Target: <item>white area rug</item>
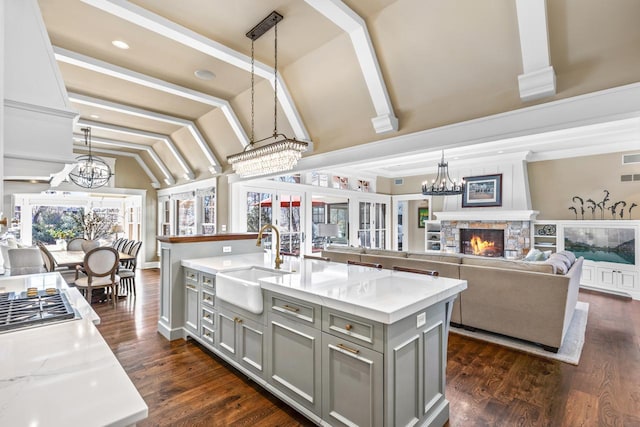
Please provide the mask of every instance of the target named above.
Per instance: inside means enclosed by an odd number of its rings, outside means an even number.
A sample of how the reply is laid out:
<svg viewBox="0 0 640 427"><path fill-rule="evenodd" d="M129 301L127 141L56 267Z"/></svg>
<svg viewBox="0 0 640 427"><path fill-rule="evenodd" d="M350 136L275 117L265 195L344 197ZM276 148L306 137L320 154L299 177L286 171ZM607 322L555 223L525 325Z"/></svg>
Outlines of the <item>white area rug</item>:
<svg viewBox="0 0 640 427"><path fill-rule="evenodd" d="M563 343L558 352L558 353L549 352L536 345L499 335L481 331L473 332L460 328L451 327L450 331L457 334L482 340L529 353L575 365L578 365L584 342L589 307L589 303L577 301L573 317Z"/></svg>

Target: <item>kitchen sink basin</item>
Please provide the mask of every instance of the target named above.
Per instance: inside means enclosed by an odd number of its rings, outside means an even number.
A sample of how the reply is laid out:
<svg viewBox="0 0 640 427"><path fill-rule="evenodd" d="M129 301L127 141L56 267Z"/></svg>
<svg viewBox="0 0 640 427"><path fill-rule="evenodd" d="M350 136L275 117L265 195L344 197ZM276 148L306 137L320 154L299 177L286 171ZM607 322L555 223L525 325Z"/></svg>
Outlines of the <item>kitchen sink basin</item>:
<svg viewBox="0 0 640 427"><path fill-rule="evenodd" d="M261 279L269 277L280 276L287 273L285 272L256 267L248 268L218 273L216 277L216 297L222 300L253 313L258 314L262 313L263 309L263 299L261 285L257 282Z"/></svg>

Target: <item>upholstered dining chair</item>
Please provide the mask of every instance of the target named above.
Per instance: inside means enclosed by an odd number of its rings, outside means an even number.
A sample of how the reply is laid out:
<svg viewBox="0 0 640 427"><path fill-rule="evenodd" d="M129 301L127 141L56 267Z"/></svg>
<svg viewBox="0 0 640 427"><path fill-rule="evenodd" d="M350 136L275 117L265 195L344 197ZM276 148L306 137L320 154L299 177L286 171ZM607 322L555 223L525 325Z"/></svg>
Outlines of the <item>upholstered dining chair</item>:
<svg viewBox="0 0 640 427"><path fill-rule="evenodd" d="M10 271L11 276L27 274L42 273L46 271L40 249L36 248L11 248L7 250L11 266Z"/></svg>
<svg viewBox="0 0 640 427"><path fill-rule="evenodd" d="M85 255L83 265L86 277L79 277L80 269L76 269L76 278L75 283L76 287L86 290L85 295L86 299L91 303L92 297L92 290L98 288L111 288L111 299L115 308L118 294L118 288L120 281L120 277L116 273L119 263L119 256L117 251L110 247L99 247L89 251Z"/></svg>
<svg viewBox="0 0 640 427"><path fill-rule="evenodd" d="M88 240L81 238L72 238L67 244L67 250L70 251L79 251L83 250L82 247L82 243Z"/></svg>
<svg viewBox="0 0 640 427"><path fill-rule="evenodd" d="M94 249L100 246L100 242L97 240L85 240L85 241L81 243L81 247L84 252L86 253L93 249Z"/></svg>
<svg viewBox="0 0 640 427"><path fill-rule="evenodd" d="M118 251L125 253L129 253L130 250L135 243L135 240L127 240Z"/></svg>
<svg viewBox="0 0 640 427"><path fill-rule="evenodd" d="M41 252L42 259L44 262L45 271L50 272L56 272L60 273L64 280L69 284L73 284L75 280L75 271L67 267L59 267L57 266L54 258L46 246L40 242L37 245Z"/></svg>
<svg viewBox="0 0 640 427"><path fill-rule="evenodd" d="M136 295L135 278L135 274L137 263L137 256L139 252L142 245L142 241L136 241L131 247L127 253L135 258L128 260L122 262L118 273L121 279L121 283L128 293L133 292L134 297Z"/></svg>

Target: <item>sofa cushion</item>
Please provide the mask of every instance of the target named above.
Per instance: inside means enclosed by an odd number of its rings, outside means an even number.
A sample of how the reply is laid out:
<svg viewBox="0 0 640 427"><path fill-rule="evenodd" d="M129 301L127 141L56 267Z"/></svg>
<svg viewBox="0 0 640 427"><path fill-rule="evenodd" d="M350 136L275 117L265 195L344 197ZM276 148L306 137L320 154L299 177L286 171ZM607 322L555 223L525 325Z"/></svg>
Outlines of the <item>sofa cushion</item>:
<svg viewBox="0 0 640 427"><path fill-rule="evenodd" d="M465 256L462 260L462 264L467 265L474 265L487 267L491 267L523 271L536 272L552 274L556 272L553 265L549 264L545 261L532 261L510 260L485 257Z"/></svg>
<svg viewBox="0 0 640 427"><path fill-rule="evenodd" d="M568 258L572 264L576 261L576 257L575 254L569 251L563 250L564 251L559 251L558 254L562 255Z"/></svg>
<svg viewBox="0 0 640 427"><path fill-rule="evenodd" d="M549 259L558 260L564 263L566 270L570 269L573 264L572 260L567 256L565 254L559 253L553 253L549 258Z"/></svg>
<svg viewBox="0 0 640 427"><path fill-rule="evenodd" d="M462 256L459 254L433 253L415 252L409 252L407 256L409 258L422 260L443 262L457 264L461 264Z"/></svg>
<svg viewBox="0 0 640 427"><path fill-rule="evenodd" d="M394 257L399 257L406 258L407 256L407 252L401 251L386 250L382 249L365 248L364 251L365 254L374 255L378 255Z"/></svg>
<svg viewBox="0 0 640 427"><path fill-rule="evenodd" d="M568 268L565 262L560 258L554 257L552 256L547 260L543 262L553 267L555 275L556 274L560 274L564 275L568 272Z"/></svg>

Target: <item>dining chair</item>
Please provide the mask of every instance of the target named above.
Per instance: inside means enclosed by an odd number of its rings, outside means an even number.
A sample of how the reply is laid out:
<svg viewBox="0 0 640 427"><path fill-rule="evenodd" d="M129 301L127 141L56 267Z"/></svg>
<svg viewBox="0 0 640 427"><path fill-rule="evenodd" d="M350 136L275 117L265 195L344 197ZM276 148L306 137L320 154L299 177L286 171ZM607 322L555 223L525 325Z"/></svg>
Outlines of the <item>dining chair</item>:
<svg viewBox="0 0 640 427"><path fill-rule="evenodd" d="M72 238L67 244L67 250L70 251L79 251L83 250L82 247L82 243L86 241L86 239L82 238Z"/></svg>
<svg viewBox="0 0 640 427"><path fill-rule="evenodd" d="M46 271L40 249L36 248L10 248L8 251L8 256L11 265L10 274L11 276L29 274L42 273Z"/></svg>
<svg viewBox="0 0 640 427"><path fill-rule="evenodd" d="M425 270L406 267L397 266L393 266L392 269L396 271L408 272L427 275L434 276L439 276L439 272L434 270Z"/></svg>
<svg viewBox="0 0 640 427"><path fill-rule="evenodd" d="M81 243L81 247L84 252L86 253L93 249L94 249L100 246L100 242L97 240L85 240L85 241Z"/></svg>
<svg viewBox="0 0 640 427"><path fill-rule="evenodd" d="M68 284L73 284L75 280L75 271L67 267L61 267L57 266L54 258L48 249L43 243L40 242L36 244L41 252L42 258L44 262L44 267L47 272L58 272Z"/></svg>
<svg viewBox="0 0 640 427"><path fill-rule="evenodd" d="M114 249L118 250L120 243L124 240L126 239L122 238L117 238L119 239L114 240L111 245Z"/></svg>
<svg viewBox="0 0 640 427"><path fill-rule="evenodd" d="M129 241L129 240L125 238L121 238L117 245L114 247L117 251L122 252L122 250L124 247Z"/></svg>
<svg viewBox="0 0 640 427"><path fill-rule="evenodd" d="M131 248L135 243L137 241L133 240L127 240L124 245L123 245L119 251L125 253L129 253L129 252Z"/></svg>
<svg viewBox="0 0 640 427"><path fill-rule="evenodd" d="M126 289L127 293L133 292L134 297L136 294L135 278L135 274L137 263L137 256L139 252L142 245L142 240L134 243L127 254L133 256L133 259L122 261L120 269L118 270L118 274L120 277L122 286Z"/></svg>
<svg viewBox="0 0 640 427"><path fill-rule="evenodd" d="M98 247L86 253L84 259L83 266L86 273L86 277L79 277L79 269L76 270L76 278L75 283L76 287L86 290L85 297L90 304L92 300L92 290L98 288L111 288L111 297L114 307L116 306L120 277L116 273L119 263L119 256L117 251L110 247Z"/></svg>

